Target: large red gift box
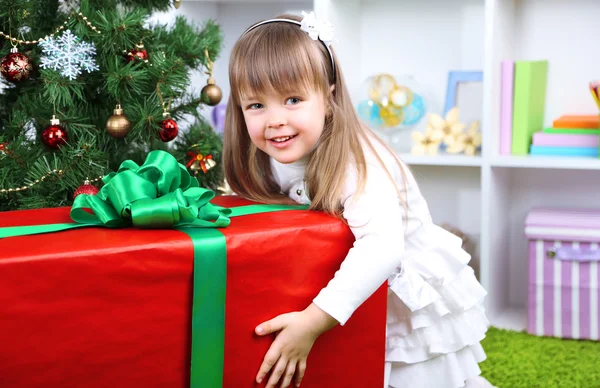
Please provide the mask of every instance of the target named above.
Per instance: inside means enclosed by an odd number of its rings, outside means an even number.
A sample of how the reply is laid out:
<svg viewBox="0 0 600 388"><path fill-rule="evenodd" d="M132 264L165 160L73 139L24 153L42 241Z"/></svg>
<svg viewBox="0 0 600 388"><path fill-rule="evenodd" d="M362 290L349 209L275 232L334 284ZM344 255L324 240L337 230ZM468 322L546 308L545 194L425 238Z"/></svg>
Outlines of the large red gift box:
<svg viewBox="0 0 600 388"><path fill-rule="evenodd" d="M83 228L68 231L0 239L0 387L186 387L190 385L191 310L193 282L193 248L189 235L177 230L158 230ZM220 230L226 237L227 269L223 387L256 387L254 380L262 360L274 337L258 337L253 333L256 325L279 314L304 309L333 276L353 242L353 235L342 222L319 212L293 210L231 218L231 225ZM384 370L386 290L383 284L355 313L345 326L338 326L319 337L309 356L303 387L382 387ZM71 222L68 208L0 213L0 227ZM228 207L247 205L247 201L234 197L217 197L211 202Z"/></svg>

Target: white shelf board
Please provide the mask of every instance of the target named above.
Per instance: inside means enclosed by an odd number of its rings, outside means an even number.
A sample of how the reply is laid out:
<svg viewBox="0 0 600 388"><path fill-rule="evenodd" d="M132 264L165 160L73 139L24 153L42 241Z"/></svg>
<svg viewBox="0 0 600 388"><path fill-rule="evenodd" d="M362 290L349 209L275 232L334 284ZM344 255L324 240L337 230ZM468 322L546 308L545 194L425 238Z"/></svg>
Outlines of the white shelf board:
<svg viewBox="0 0 600 388"><path fill-rule="evenodd" d="M476 167L480 167L482 163L482 159L481 156L451 155L443 154L432 156L424 156L414 155L407 153L402 153L398 155L403 161L409 165L418 165L441 166L455 166Z"/></svg>
<svg viewBox="0 0 600 388"><path fill-rule="evenodd" d="M600 170L600 159L592 157L553 157L531 156L498 156L493 158L490 163L492 167L525 168L559 169L595 170Z"/></svg>

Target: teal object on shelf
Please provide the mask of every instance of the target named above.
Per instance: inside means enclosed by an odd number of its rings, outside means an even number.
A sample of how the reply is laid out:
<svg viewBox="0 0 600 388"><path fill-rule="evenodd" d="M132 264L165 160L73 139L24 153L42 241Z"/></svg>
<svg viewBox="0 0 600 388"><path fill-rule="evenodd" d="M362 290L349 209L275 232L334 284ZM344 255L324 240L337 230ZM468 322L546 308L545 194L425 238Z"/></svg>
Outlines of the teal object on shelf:
<svg viewBox="0 0 600 388"><path fill-rule="evenodd" d="M380 115L380 110L377 104L370 100L364 100L359 103L357 109L360 118L364 121L370 126L378 127L383 126L384 123Z"/></svg>
<svg viewBox="0 0 600 388"><path fill-rule="evenodd" d="M404 108L400 108L403 112L403 119L399 126L399 127L404 128L410 127L416 124L421 120L422 120L426 113L426 107L424 99L419 94L413 93L413 102ZM381 117L379 105L370 100L362 100L357 107L357 111L360 118L371 127L375 127L376 128L384 126L383 118Z"/></svg>
<svg viewBox="0 0 600 388"><path fill-rule="evenodd" d="M597 147L571 147L549 146L540 146L532 145L530 148L530 154L533 156L549 156L572 157L598 157L599 152Z"/></svg>
<svg viewBox="0 0 600 388"><path fill-rule="evenodd" d="M404 110L404 118L401 126L405 127L415 125L424 117L426 112L426 108L424 100L419 94L415 93L413 95L413 100L411 104L407 106Z"/></svg>

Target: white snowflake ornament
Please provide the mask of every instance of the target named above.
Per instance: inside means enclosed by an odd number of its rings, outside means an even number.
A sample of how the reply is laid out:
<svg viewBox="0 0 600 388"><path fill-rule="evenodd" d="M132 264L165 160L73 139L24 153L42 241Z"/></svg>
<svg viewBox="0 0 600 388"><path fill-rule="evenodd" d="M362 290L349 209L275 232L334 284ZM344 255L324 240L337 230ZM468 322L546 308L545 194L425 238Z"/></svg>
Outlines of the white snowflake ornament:
<svg viewBox="0 0 600 388"><path fill-rule="evenodd" d="M43 50L44 55L41 59L41 68L51 68L54 70L59 70L62 75L72 80L76 78L84 70L88 72L99 69L94 60L94 56L96 52L94 44L81 41L78 37L72 34L70 30L66 30L57 40L50 36L39 43Z"/></svg>

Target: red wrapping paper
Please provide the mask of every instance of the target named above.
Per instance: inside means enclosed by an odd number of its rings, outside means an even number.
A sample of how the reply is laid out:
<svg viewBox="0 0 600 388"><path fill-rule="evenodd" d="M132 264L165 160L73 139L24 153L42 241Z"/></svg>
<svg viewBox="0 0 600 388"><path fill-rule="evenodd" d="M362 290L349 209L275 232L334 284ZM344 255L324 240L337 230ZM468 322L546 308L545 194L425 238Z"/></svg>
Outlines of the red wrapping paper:
<svg viewBox="0 0 600 388"><path fill-rule="evenodd" d="M56 233L0 239L0 387L189 387L193 258L192 242L186 234L173 230L156 230L85 228ZM227 279L224 380L223 387L256 387L254 380L262 360L274 337L258 337L253 333L256 325L279 314L304 309L333 276L353 242L353 235L342 222L319 212L301 211L285 211L233 218L230 227L221 229L227 240ZM355 313L345 326L337 327L319 337L308 358L303 387L383 387L385 336L386 286L382 285ZM0 213L0 227L70 222L67 208ZM235 197L217 197L211 202L228 207L249 204Z"/></svg>

